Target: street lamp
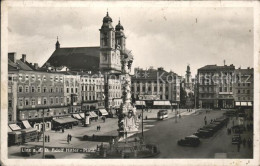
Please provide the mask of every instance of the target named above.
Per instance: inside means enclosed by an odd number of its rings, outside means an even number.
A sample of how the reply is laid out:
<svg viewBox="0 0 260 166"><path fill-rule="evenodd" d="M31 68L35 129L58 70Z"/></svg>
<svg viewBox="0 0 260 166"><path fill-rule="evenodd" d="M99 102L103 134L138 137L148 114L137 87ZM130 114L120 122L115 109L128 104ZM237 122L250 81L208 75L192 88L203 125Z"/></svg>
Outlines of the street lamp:
<svg viewBox="0 0 260 166"><path fill-rule="evenodd" d="M143 107L144 105L142 100L142 139L144 137L143 132Z"/></svg>

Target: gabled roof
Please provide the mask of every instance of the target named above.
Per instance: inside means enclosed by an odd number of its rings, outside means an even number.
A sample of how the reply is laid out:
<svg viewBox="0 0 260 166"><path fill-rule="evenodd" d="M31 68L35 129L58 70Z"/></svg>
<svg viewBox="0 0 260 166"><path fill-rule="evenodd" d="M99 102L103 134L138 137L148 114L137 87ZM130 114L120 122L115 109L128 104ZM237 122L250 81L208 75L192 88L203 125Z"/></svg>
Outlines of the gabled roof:
<svg viewBox="0 0 260 166"><path fill-rule="evenodd" d="M198 69L199 70L215 70L230 69L235 69L235 66L232 65L228 66L227 65L223 66L211 65L207 65Z"/></svg>
<svg viewBox="0 0 260 166"><path fill-rule="evenodd" d="M31 67L21 60L16 60L16 62L20 70L33 70Z"/></svg>
<svg viewBox="0 0 260 166"><path fill-rule="evenodd" d="M67 66L70 70L98 70L99 68L100 47L98 46L94 46L96 47L78 47L60 48L56 49L51 56L43 66L44 67L45 67L47 62L48 63L52 66L55 67Z"/></svg>

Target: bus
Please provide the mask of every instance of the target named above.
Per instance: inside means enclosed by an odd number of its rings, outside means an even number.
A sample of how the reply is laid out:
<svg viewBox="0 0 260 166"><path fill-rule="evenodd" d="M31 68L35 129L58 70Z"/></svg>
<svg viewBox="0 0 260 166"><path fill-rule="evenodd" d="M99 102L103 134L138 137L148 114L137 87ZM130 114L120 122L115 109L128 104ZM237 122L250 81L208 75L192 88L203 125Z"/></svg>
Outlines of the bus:
<svg viewBox="0 0 260 166"><path fill-rule="evenodd" d="M168 118L168 110L159 110L157 114L157 116L158 120L162 120L166 118Z"/></svg>

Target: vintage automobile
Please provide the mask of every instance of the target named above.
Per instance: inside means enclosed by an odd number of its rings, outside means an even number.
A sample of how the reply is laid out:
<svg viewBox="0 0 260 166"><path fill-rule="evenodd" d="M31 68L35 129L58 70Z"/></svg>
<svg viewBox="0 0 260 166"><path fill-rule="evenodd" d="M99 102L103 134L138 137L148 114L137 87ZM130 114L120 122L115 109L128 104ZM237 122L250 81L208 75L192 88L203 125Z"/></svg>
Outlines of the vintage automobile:
<svg viewBox="0 0 260 166"><path fill-rule="evenodd" d="M200 141L199 137L198 137L194 135L190 135L192 136L188 136L183 139L179 140L178 140L177 144L181 146L190 146L195 147L199 146L200 142Z"/></svg>
<svg viewBox="0 0 260 166"><path fill-rule="evenodd" d="M245 131L245 127L242 125L236 125L232 127L232 130L235 132L233 133L239 134L243 133Z"/></svg>
<svg viewBox="0 0 260 166"><path fill-rule="evenodd" d="M46 156L45 154L45 159L55 159L55 155L47 154Z"/></svg>
<svg viewBox="0 0 260 166"><path fill-rule="evenodd" d="M212 128L208 126L203 126L203 127L198 129L197 131L201 130L205 130L211 133L212 133L212 136L215 132L216 131Z"/></svg>
<svg viewBox="0 0 260 166"><path fill-rule="evenodd" d="M157 116L158 120L162 120L166 118L168 118L168 110L159 110L157 114Z"/></svg>
<svg viewBox="0 0 260 166"><path fill-rule="evenodd" d="M241 142L241 136L238 134L236 134L232 136L232 144L240 144Z"/></svg>
<svg viewBox="0 0 260 166"><path fill-rule="evenodd" d="M213 133L207 130L199 130L193 134L197 136L200 138L208 138L214 135L213 134Z"/></svg>

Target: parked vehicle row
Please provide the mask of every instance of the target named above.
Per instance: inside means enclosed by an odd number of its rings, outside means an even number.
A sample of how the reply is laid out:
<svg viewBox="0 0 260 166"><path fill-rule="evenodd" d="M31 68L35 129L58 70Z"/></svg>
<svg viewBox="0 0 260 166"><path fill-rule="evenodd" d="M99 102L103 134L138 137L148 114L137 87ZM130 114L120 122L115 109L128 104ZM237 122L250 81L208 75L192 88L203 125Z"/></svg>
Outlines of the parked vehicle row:
<svg viewBox="0 0 260 166"><path fill-rule="evenodd" d="M227 124L228 120L229 119L225 117L221 117L219 118L218 118L213 121L209 124L204 126L203 127L198 129L197 132L194 133L194 135L198 136L200 138L208 138L214 135L214 133L215 133L225 125Z"/></svg>
<svg viewBox="0 0 260 166"><path fill-rule="evenodd" d="M193 135L189 136L188 136L183 139L178 140L177 144L181 146L189 146L196 147L200 145L200 142L201 144L200 138L208 138L214 135L214 133L215 133L225 125L227 124L228 120L229 119L225 117L221 117L216 119L209 124L204 126L203 127L198 129Z"/></svg>

